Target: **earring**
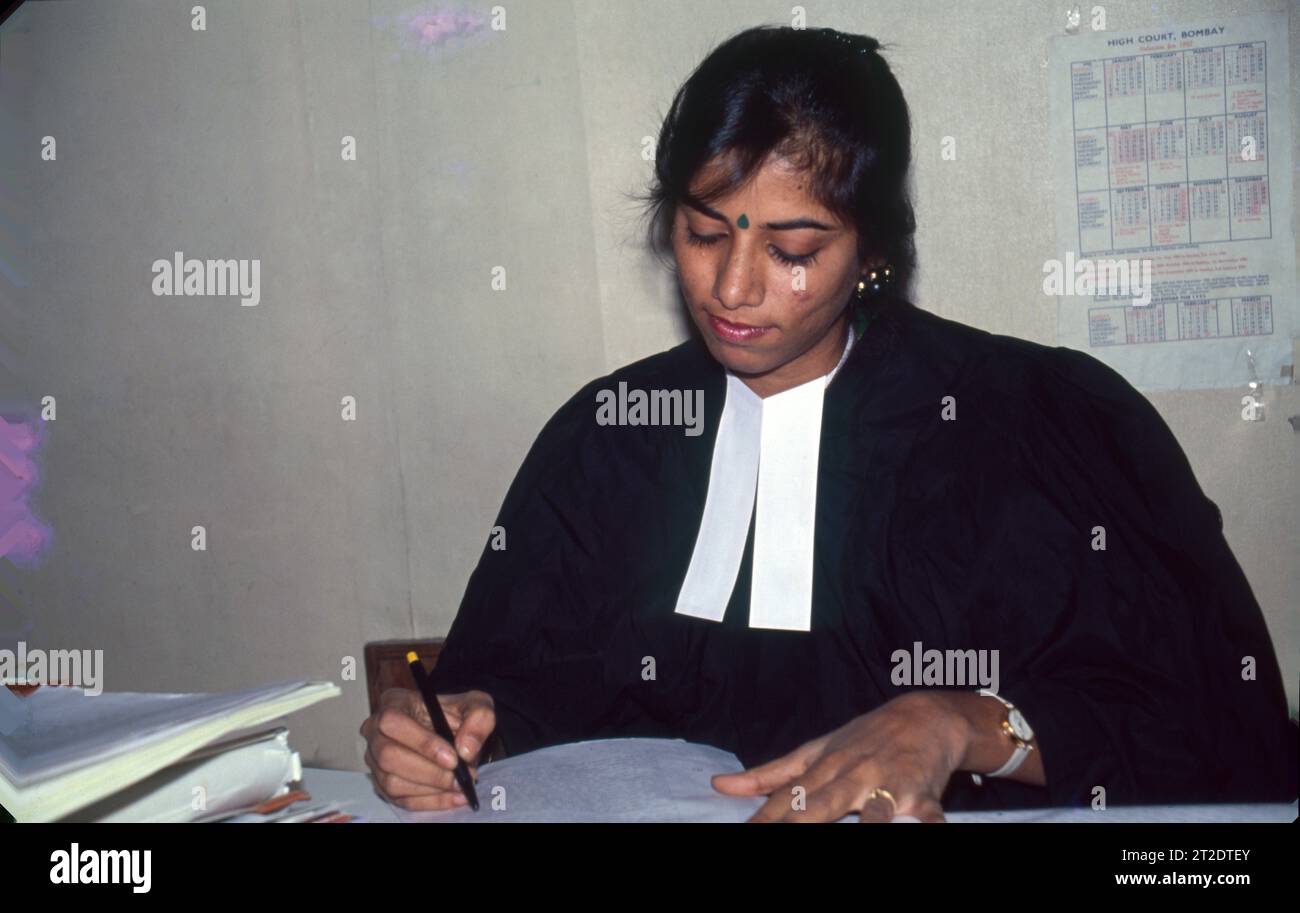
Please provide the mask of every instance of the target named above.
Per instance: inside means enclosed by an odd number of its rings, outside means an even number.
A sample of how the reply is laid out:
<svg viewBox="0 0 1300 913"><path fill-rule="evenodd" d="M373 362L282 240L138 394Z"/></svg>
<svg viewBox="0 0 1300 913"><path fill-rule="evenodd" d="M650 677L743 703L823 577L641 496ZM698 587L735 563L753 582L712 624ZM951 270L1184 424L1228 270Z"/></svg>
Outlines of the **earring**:
<svg viewBox="0 0 1300 913"><path fill-rule="evenodd" d="M893 271L891 266L885 265L881 267L872 269L861 277L857 285L855 294L858 300L862 301L879 296L886 288L892 285L893 279Z"/></svg>

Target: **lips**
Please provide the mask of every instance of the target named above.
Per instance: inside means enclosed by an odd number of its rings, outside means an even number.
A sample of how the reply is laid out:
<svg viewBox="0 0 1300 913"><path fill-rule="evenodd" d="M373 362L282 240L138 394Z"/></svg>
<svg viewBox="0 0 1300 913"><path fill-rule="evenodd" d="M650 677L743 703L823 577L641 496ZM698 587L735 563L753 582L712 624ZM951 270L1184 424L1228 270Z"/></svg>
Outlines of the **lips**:
<svg viewBox="0 0 1300 913"><path fill-rule="evenodd" d="M709 324L712 331L717 338L725 342L738 343L750 341L758 338L770 331L772 327L759 327L728 321L714 315L709 315Z"/></svg>

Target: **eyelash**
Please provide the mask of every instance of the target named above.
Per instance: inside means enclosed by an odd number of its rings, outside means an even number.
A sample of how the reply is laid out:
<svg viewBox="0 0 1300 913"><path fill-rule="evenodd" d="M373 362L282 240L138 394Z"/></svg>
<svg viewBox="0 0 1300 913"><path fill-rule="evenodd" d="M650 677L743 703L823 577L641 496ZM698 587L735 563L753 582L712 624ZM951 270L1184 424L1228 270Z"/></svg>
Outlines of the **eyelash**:
<svg viewBox="0 0 1300 913"><path fill-rule="evenodd" d="M816 263L816 252L797 256L788 255L776 248L771 247L774 256L781 262L789 266L808 266ZM702 236L688 228L686 241L692 245L702 247L709 247L718 241L720 236Z"/></svg>

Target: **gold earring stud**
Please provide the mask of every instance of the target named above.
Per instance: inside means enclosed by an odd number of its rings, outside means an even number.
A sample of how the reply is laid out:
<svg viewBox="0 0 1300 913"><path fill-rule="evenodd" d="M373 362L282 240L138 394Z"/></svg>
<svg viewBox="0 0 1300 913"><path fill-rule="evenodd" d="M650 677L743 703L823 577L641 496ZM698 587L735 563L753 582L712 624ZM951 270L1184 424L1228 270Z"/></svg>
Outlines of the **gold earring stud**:
<svg viewBox="0 0 1300 913"><path fill-rule="evenodd" d="M886 287L891 285L893 280L893 271L891 266L885 265L878 268L872 268L858 281L856 288L856 295L859 300L865 300L869 297L880 295Z"/></svg>

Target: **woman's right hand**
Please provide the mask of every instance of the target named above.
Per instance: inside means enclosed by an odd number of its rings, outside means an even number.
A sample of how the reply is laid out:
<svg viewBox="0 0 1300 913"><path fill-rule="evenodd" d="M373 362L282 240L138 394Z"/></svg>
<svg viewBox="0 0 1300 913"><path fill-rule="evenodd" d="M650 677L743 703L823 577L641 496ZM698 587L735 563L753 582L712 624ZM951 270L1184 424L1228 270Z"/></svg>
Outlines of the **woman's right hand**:
<svg viewBox="0 0 1300 913"><path fill-rule="evenodd" d="M359 733L368 741L365 760L372 773L377 790L389 801L411 811L448 809L468 804L453 775L458 756L464 759L476 781L480 753L495 729L494 701L488 693L478 690L438 696L455 741L455 756L451 745L434 731L428 711L419 692L407 689L390 689L382 695L378 711L363 722Z"/></svg>

